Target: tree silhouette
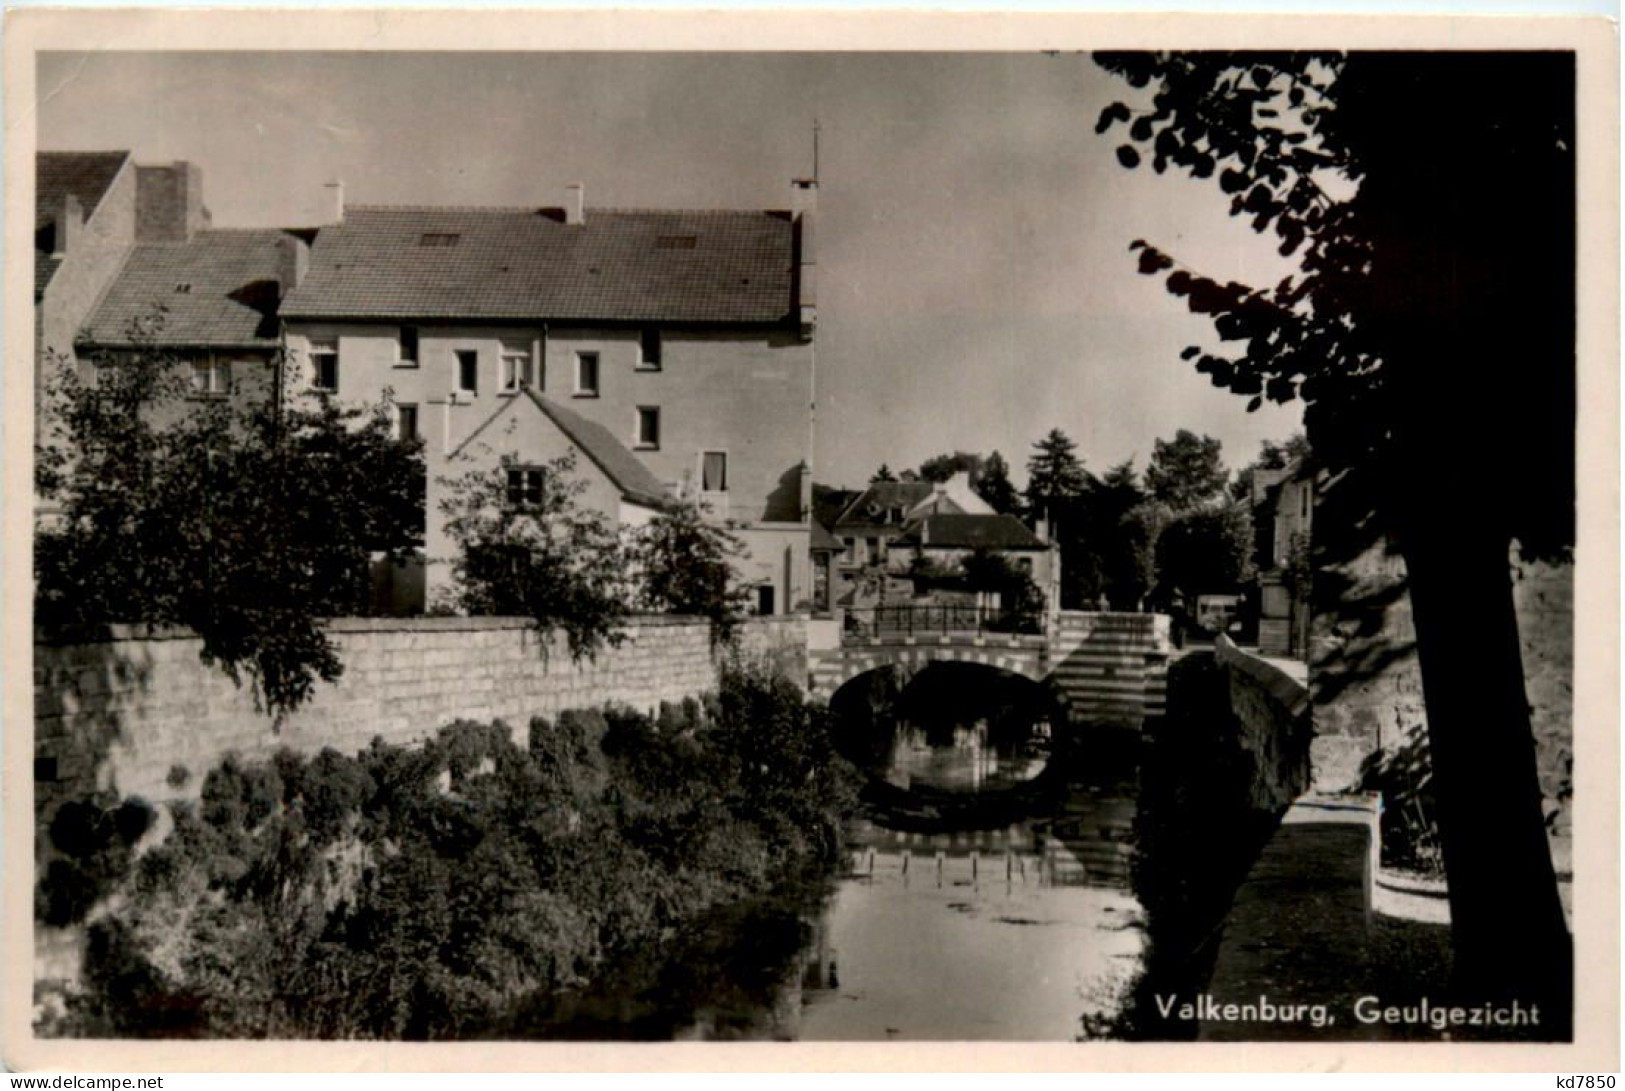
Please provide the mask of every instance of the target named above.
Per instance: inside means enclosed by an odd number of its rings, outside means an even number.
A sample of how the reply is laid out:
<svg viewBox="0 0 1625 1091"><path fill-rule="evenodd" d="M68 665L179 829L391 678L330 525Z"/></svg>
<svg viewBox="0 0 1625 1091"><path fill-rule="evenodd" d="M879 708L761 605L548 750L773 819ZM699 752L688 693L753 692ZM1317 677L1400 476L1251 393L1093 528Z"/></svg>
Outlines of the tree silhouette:
<svg viewBox="0 0 1625 1091"><path fill-rule="evenodd" d="M883 463L870 480L870 484L896 482L897 478L887 464Z"/></svg>
<svg viewBox="0 0 1625 1091"><path fill-rule="evenodd" d="M1058 503L1076 499L1084 493L1088 483L1082 460L1076 455L1076 443L1057 427L1035 444L1027 466L1029 480L1026 492L1029 505L1036 516L1042 516L1046 509Z"/></svg>
<svg viewBox="0 0 1625 1091"><path fill-rule="evenodd" d="M1153 498L1179 512L1205 504L1222 496L1228 479L1228 474L1223 464L1221 442L1216 438L1180 429L1172 440L1156 439L1145 477L1147 490Z"/></svg>
<svg viewBox="0 0 1625 1091"><path fill-rule="evenodd" d="M972 484L976 493L998 513L1020 516L1022 512L1021 496L1010 479L1008 464L1000 452L996 450L989 454L982 464L980 474Z"/></svg>
<svg viewBox="0 0 1625 1091"><path fill-rule="evenodd" d="M1457 986L1479 997L1538 999L1568 1011L1571 952L1544 827L1507 556L1515 539L1526 557L1566 557L1574 529L1574 56L1570 53L1433 53L1319 54L1101 54L1096 60L1138 92L1102 111L1097 132L1129 124L1118 161L1215 181L1256 232L1271 232L1300 268L1273 288L1219 282L1138 239L1131 244L1142 273L1156 276L1195 313L1208 316L1224 351L1184 350L1214 384L1260 403L1304 400L1306 427L1318 461L1335 476L1339 539L1326 541L1327 519L1317 521L1317 544L1347 557L1386 539L1403 555L1408 575L1433 761L1441 844L1449 881ZM1464 419L1493 442L1464 449L1449 422Z"/></svg>

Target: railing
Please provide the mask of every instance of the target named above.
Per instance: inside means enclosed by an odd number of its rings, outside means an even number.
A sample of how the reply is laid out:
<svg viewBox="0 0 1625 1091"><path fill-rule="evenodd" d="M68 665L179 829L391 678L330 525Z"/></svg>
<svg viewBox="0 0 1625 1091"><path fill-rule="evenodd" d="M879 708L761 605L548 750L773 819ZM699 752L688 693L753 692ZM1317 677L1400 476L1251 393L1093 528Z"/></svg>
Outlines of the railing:
<svg viewBox="0 0 1625 1091"><path fill-rule="evenodd" d="M955 634L1042 634L1045 629L1043 615L970 604L934 604L849 608L845 611L844 638L863 639Z"/></svg>

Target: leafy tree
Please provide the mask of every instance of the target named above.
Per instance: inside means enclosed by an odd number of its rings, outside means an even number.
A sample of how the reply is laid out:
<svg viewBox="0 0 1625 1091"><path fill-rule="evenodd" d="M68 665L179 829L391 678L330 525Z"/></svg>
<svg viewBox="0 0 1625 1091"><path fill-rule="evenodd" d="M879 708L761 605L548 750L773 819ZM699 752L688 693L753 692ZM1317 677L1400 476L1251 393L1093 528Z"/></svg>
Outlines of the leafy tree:
<svg viewBox="0 0 1625 1091"><path fill-rule="evenodd" d="M1209 436L1200 436L1181 428L1172 440L1155 439L1152 456L1145 475L1147 489L1154 498L1176 511L1183 511L1215 501L1224 495L1228 475L1222 461L1220 440Z"/></svg>
<svg viewBox="0 0 1625 1091"><path fill-rule="evenodd" d="M982 456L969 452L957 451L953 453L935 456L922 463L918 472L921 479L935 483L942 483L947 481L959 472L966 472L973 483L976 479L983 464Z"/></svg>
<svg viewBox="0 0 1625 1091"><path fill-rule="evenodd" d="M441 505L447 533L458 549L453 562L455 607L472 614L532 617L542 632L564 631L574 658L590 657L604 644L616 645L625 637L621 629L631 595L624 546L608 516L576 503L587 486L574 476L574 452L558 457L537 470L530 467L516 483L508 476L514 460L505 457L497 467L443 480L449 491Z"/></svg>
<svg viewBox="0 0 1625 1091"><path fill-rule="evenodd" d="M1124 460L1091 485L1086 502L1090 537L1096 558L1098 587L1092 597L1097 600L1103 594L1115 610L1134 610L1153 584L1151 565L1155 539L1145 540L1149 524L1131 517L1146 502L1146 494L1140 486L1131 460Z"/></svg>
<svg viewBox="0 0 1625 1091"><path fill-rule="evenodd" d="M674 503L635 533L630 558L638 575L638 604L652 611L708 617L712 622L713 640L725 644L732 641L748 598L748 590L735 584L733 562L744 554L744 543L729 529L706 521L697 503Z"/></svg>
<svg viewBox="0 0 1625 1091"><path fill-rule="evenodd" d="M996 449L982 463L979 476L971 483L974 491L998 513L1020 516L1022 512L1021 496L1011 481L1008 463Z"/></svg>
<svg viewBox="0 0 1625 1091"><path fill-rule="evenodd" d="M1216 385L1260 403L1302 400L1315 459L1338 478L1337 517L1320 519L1320 569L1388 539L1405 558L1427 713L1442 852L1449 878L1456 975L1461 988L1479 996L1539 998L1567 1011L1572 954L1544 826L1507 556L1515 539L1526 557L1565 558L1574 536L1575 60L1573 53L1356 53L1344 54L1109 54L1098 61L1137 90L1136 107L1114 102L1101 113L1097 132L1130 122L1118 159L1132 169L1148 154L1158 173L1174 167L1232 194L1231 212L1299 258L1298 270L1273 288L1217 281L1138 239L1138 267L1211 322L1224 351L1184 350ZM1470 407L1475 430L1498 437L1464 466L1457 432L1443 425Z"/></svg>
<svg viewBox="0 0 1625 1091"><path fill-rule="evenodd" d="M870 480L870 484L894 482L898 479L887 464L883 463Z"/></svg>
<svg viewBox="0 0 1625 1091"><path fill-rule="evenodd" d="M983 547L978 547L961 559L960 566L966 588L973 591L999 595L1000 607L1008 622L1018 628L1030 627L1031 620L1042 615L1046 607L1043 594L1029 574L1016 567L1006 556Z"/></svg>
<svg viewBox="0 0 1625 1091"><path fill-rule="evenodd" d="M387 406L343 407L325 398L189 401L185 359L155 347L161 323L140 326L135 350L94 359L94 381L82 379L70 366L53 369L51 426L37 446L37 489L54 512L41 520L35 543L36 617L43 624L94 627L130 622L187 626L202 638L202 656L240 682L244 674L266 710L278 717L309 698L317 680L334 681L343 670L323 619L367 610L369 560L378 552L400 560L422 545L422 457L418 443L394 438Z"/></svg>
<svg viewBox="0 0 1625 1091"><path fill-rule="evenodd" d="M1235 592L1253 576L1254 535L1250 508L1241 502L1230 502L1220 506L1198 508L1176 513L1158 535L1155 546L1158 582L1169 589L1178 588L1188 595Z"/></svg>
<svg viewBox="0 0 1625 1091"><path fill-rule="evenodd" d="M1088 479L1081 459L1076 455L1076 443L1059 429L1053 429L1034 445L1034 454L1029 457L1027 468L1028 474L1027 501L1035 516L1041 516L1049 509L1080 497L1087 487Z"/></svg>

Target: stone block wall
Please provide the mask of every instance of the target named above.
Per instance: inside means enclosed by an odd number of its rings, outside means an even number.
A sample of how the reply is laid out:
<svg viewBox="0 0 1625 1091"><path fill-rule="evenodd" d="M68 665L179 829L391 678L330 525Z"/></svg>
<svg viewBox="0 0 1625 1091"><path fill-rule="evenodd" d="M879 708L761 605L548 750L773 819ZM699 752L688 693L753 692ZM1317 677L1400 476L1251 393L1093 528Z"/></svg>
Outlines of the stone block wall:
<svg viewBox="0 0 1625 1091"><path fill-rule="evenodd" d="M345 673L335 684L318 684L313 700L278 724L256 706L250 690L199 659L201 640L187 631L120 627L108 640L86 643L36 642L34 649L36 803L44 814L55 802L102 788L155 801L195 794L203 773L232 751L249 758L267 756L284 747L311 753L327 746L351 754L378 738L393 744L414 745L455 719L502 720L522 739L532 717L613 703L648 710L714 689L720 664L705 619L642 616L627 626L627 640L592 660L573 661L561 638L544 640L524 618L343 619L330 623ZM738 642L742 655L768 658L798 682L808 677L804 617L750 618Z"/></svg>
<svg viewBox="0 0 1625 1091"><path fill-rule="evenodd" d="M1253 760L1254 780L1250 794L1252 806L1260 810L1283 810L1310 786L1313 729L1309 689L1271 663L1240 651L1228 637L1222 635L1215 639L1215 658L1225 671L1230 711L1238 723L1240 743Z"/></svg>
<svg viewBox="0 0 1625 1091"><path fill-rule="evenodd" d="M1351 581L1340 612L1316 617L1312 674L1315 708L1314 780L1316 788L1333 791L1353 789L1359 783L1361 762L1371 754L1396 748L1413 732L1426 729L1426 713L1403 559L1376 546L1344 569ZM1573 571L1570 565L1525 562L1514 553L1511 559L1526 690L1531 709L1542 791L1557 833L1567 830L1566 802L1572 746L1573 657Z"/></svg>

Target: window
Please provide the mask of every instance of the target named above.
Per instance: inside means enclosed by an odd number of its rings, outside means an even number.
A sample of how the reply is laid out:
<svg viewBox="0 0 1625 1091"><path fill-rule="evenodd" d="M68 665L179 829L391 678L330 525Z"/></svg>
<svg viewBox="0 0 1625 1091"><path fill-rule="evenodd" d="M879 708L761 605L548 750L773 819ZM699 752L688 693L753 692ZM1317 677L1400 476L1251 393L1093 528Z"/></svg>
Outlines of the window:
<svg viewBox="0 0 1625 1091"><path fill-rule="evenodd" d="M727 492L727 456L725 452L715 451L706 451L702 455L701 490L707 492Z"/></svg>
<svg viewBox="0 0 1625 1091"><path fill-rule="evenodd" d="M660 408L641 406L637 408L635 446L642 449L658 449L660 442Z"/></svg>
<svg viewBox="0 0 1625 1091"><path fill-rule="evenodd" d="M328 392L337 392L339 388L339 352L337 340L311 341L309 351L312 368L312 383L317 390Z"/></svg>
<svg viewBox="0 0 1625 1091"><path fill-rule="evenodd" d="M417 367L419 360L419 330L415 327L402 327L399 334L398 366L409 367Z"/></svg>
<svg viewBox="0 0 1625 1091"><path fill-rule="evenodd" d="M476 393L478 388L478 352L474 350L455 350L456 382L455 390L459 393Z"/></svg>
<svg viewBox="0 0 1625 1091"><path fill-rule="evenodd" d="M876 561L885 560L885 555L883 544L883 539L878 537L871 537L867 539L867 546L868 556Z"/></svg>
<svg viewBox="0 0 1625 1091"><path fill-rule="evenodd" d="M756 587L756 614L768 617L774 613L775 599L773 584L764 584Z"/></svg>
<svg viewBox="0 0 1625 1091"><path fill-rule="evenodd" d="M402 440L414 440L419 437L418 422L418 407L414 404L398 404L396 408L397 437Z"/></svg>
<svg viewBox="0 0 1625 1091"><path fill-rule="evenodd" d="M599 393L599 354L595 352L578 352L576 356L575 397L597 397Z"/></svg>
<svg viewBox="0 0 1625 1091"><path fill-rule="evenodd" d="M543 498L544 470L538 467L512 467L507 470L506 491L506 502L513 507L540 505Z"/></svg>
<svg viewBox="0 0 1625 1091"><path fill-rule="evenodd" d="M505 392L516 392L523 387L536 386L534 361L529 343L503 342L501 350L501 389Z"/></svg>
<svg viewBox="0 0 1625 1091"><path fill-rule="evenodd" d="M652 329L642 331L640 345L640 357L637 370L658 371L662 366L662 347L660 331Z"/></svg>
<svg viewBox="0 0 1625 1091"><path fill-rule="evenodd" d="M850 564L857 562L857 539L853 537L845 537L842 539L844 547L843 561Z"/></svg>
<svg viewBox="0 0 1625 1091"><path fill-rule="evenodd" d="M230 364L228 360L207 357L192 361L191 391L195 397L223 397L230 393Z"/></svg>

